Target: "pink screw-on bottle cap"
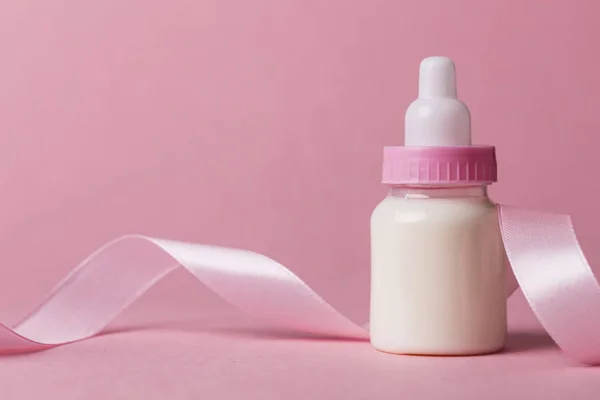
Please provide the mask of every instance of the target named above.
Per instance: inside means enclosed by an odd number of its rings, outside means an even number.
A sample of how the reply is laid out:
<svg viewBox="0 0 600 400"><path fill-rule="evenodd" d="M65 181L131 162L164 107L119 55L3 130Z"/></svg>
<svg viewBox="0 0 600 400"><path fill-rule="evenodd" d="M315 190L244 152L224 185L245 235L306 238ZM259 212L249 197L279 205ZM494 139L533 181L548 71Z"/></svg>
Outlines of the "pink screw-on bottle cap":
<svg viewBox="0 0 600 400"><path fill-rule="evenodd" d="M383 183L391 185L414 184L433 184L437 185L452 184L490 184L497 181L497 172L495 150L493 146L428 147L401 146L384 147L383 170Z"/></svg>
<svg viewBox="0 0 600 400"><path fill-rule="evenodd" d="M408 107L405 118L405 146L384 147L383 183L391 185L414 184L430 185L459 184L490 184L497 181L497 167L494 146L471 146L470 114L466 105L457 98L456 89L455 67L453 61L444 57L428 57L421 62L419 74L419 97Z"/></svg>

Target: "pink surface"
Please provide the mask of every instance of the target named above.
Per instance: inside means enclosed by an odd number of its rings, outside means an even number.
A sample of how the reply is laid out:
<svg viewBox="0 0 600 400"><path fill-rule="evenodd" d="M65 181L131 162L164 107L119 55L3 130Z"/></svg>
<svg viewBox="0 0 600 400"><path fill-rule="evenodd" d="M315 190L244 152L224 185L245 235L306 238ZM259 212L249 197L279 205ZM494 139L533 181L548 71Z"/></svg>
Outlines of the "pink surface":
<svg viewBox="0 0 600 400"><path fill-rule="evenodd" d="M121 318L107 334L87 341L38 353L3 358L0 367L3 394L10 398L35 398L42 395L68 399L93 398L232 398L303 399L308 398L396 398L400 397L461 399L468 398L503 399L563 399L568 396L579 399L595 399L600 388L596 369L583 367L569 361L542 332L520 294L509 302L511 334L506 353L487 356L458 358L400 357L377 352L366 342L295 339L272 334L216 300L197 292L197 284L182 287L171 280L163 285L164 290L187 290L189 305L177 307L154 293Z"/></svg>
<svg viewBox="0 0 600 400"><path fill-rule="evenodd" d="M418 63L422 57L439 53L456 59L461 97L471 106L475 142L497 145L501 181L492 191L504 203L572 214L590 263L600 259L600 248L595 246L598 183L579 171L598 169L597 94L600 89L596 50L598 2L561 0L549 6L515 1L328 2L310 1L170 1L38 2L4 1L0 18L2 48L0 177L4 188L1 200L0 299L2 320L14 320L34 305L77 262L107 239L130 232L249 248L269 255L290 267L340 309L358 317L366 315L365 300L368 292L368 215L386 189L379 184L382 146L401 144L403 111L416 94ZM597 398L598 371L571 365L538 334L518 334L517 352L473 359L421 359L387 356L374 352L367 344L276 340L221 333L227 326L239 329L237 314L197 288L179 274L159 286L114 325L135 329L42 353L0 359L0 388L14 398L54 394L63 398L130 398L244 395L267 398L303 396L397 396L499 398ZM512 330L535 329L526 309L512 317Z"/></svg>

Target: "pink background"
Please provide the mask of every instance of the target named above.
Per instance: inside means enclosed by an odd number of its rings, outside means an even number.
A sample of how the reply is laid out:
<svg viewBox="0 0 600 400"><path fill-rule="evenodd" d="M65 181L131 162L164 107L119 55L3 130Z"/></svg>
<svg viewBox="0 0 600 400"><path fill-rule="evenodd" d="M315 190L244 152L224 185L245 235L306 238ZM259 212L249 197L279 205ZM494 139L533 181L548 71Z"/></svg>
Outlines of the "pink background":
<svg viewBox="0 0 600 400"><path fill-rule="evenodd" d="M501 182L492 189L495 199L504 203L572 214L588 258L600 260L600 248L594 246L599 186L593 173L600 167L598 42L600 3L593 1L379 1L307 0L34 1L10 0L0 6L0 180L3 190L0 199L0 305L3 321L13 321L34 305L76 263L107 240L128 232L247 248L267 254L290 267L333 304L355 318L366 317L368 290L368 217L386 191L379 183L382 146L402 143L404 109L415 96L418 62L427 55L447 55L457 61L460 94L472 111L475 142L498 146ZM521 298L511 300L511 341L507 353L477 358L438 359L395 357L377 353L366 344L271 338L184 274L175 273L119 318L109 335L42 353L0 358L0 391L10 399L50 395L63 398L252 398L436 398L516 398L598 398L598 370L579 367L564 358L539 329Z"/></svg>

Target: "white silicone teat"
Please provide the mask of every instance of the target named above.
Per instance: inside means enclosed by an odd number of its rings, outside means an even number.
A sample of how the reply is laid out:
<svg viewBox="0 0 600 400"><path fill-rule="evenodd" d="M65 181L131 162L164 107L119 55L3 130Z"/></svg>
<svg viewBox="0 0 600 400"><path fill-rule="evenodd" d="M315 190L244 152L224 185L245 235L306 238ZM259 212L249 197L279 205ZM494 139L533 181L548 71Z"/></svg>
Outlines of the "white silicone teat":
<svg viewBox="0 0 600 400"><path fill-rule="evenodd" d="M456 98L456 90L455 67L451 59L444 57L428 57L421 62L419 76L419 97L408 107L405 118L405 146L471 146L470 123L470 114L466 105Z"/></svg>

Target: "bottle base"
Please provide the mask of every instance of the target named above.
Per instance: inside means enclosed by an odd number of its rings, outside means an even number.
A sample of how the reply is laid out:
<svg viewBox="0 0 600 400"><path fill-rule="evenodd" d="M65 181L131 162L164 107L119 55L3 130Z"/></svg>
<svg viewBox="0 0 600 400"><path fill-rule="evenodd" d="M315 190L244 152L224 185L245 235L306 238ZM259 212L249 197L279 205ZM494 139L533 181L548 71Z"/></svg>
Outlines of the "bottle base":
<svg viewBox="0 0 600 400"><path fill-rule="evenodd" d="M492 354L500 352L504 349L505 346L503 342L501 345L486 348L470 349L424 349L426 348L418 349L396 349L384 348L373 345L376 350L387 354L413 356L432 357L457 357L480 356Z"/></svg>

